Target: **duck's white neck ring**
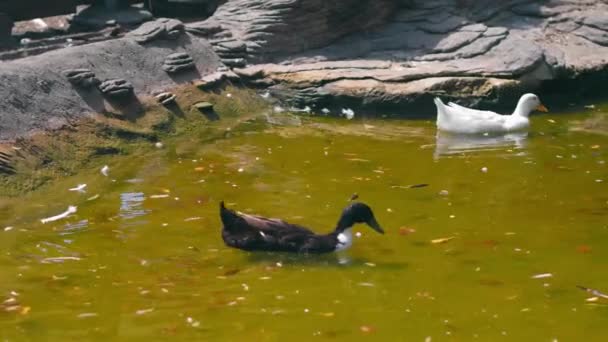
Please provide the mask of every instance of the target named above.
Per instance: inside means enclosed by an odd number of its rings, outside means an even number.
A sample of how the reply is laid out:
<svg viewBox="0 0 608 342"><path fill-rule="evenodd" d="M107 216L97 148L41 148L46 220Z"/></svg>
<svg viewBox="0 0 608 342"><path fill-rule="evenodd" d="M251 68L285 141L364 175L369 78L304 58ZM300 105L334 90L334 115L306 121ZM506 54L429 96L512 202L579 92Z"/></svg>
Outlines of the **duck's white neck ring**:
<svg viewBox="0 0 608 342"><path fill-rule="evenodd" d="M352 226L347 228L342 231L342 232L337 235L337 243L335 249L335 251L340 251L345 250L351 247L353 242Z"/></svg>

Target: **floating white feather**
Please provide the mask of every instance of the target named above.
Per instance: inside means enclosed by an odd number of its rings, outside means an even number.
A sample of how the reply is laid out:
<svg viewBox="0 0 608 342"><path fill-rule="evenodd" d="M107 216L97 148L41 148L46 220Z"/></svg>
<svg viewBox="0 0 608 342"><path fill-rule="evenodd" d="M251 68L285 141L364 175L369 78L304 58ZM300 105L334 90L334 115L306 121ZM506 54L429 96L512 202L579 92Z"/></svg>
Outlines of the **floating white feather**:
<svg viewBox="0 0 608 342"><path fill-rule="evenodd" d="M87 184L79 184L79 185L73 188L67 189L70 191L74 191L82 193L85 193L86 191Z"/></svg>
<svg viewBox="0 0 608 342"><path fill-rule="evenodd" d="M77 212L77 207L75 206L69 206L67 210L64 212L60 214L50 217L42 219L41 218L41 222L44 224L62 219L67 217L72 214Z"/></svg>

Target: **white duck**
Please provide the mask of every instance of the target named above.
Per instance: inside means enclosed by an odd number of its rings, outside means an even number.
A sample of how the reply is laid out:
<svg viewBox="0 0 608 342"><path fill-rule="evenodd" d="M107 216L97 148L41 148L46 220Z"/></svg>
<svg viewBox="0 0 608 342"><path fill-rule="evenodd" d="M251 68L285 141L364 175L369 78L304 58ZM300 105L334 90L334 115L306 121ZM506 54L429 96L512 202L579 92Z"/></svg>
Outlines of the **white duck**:
<svg viewBox="0 0 608 342"><path fill-rule="evenodd" d="M503 115L488 111L477 110L464 107L451 102L447 106L437 97L434 101L437 108L437 126L439 130L457 133L475 134L474 133L506 132L517 131L529 128L529 115L532 111L537 110L547 112L547 108L542 104L537 96L529 93L522 96L518 102L517 106L511 115Z"/></svg>

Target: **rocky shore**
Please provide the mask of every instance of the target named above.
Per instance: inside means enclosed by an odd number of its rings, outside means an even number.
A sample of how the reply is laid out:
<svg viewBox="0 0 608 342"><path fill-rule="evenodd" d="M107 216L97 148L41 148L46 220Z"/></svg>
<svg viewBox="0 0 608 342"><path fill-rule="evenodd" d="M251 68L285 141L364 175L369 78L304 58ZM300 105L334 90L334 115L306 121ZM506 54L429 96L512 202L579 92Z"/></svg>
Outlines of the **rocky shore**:
<svg viewBox="0 0 608 342"><path fill-rule="evenodd" d="M120 38L57 50L39 55L0 63L0 142L10 143L38 132L69 126L82 119L105 117L133 123L146 113L146 104L159 102L180 107L173 93L183 85L194 84L207 92L228 83L261 90L292 107L310 107L312 112L339 115L341 108L348 107L362 114L389 114L405 118L435 115L431 98L438 95L462 104L509 108L522 92L535 91L544 98L568 101L585 94L602 92L608 78L608 3L598 0L507 0L498 2L486 0L259 0L231 0L224 3L207 20L184 23L175 19L158 19L147 22ZM2 168L10 167L10 152L2 151Z"/></svg>

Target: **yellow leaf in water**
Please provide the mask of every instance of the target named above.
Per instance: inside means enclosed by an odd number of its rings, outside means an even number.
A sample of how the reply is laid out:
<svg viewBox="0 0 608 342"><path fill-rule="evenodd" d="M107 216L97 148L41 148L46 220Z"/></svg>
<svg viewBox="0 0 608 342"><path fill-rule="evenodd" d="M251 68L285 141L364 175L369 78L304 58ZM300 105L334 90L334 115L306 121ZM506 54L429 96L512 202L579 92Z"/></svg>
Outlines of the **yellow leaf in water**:
<svg viewBox="0 0 608 342"><path fill-rule="evenodd" d="M375 331L374 327L365 325L361 326L360 327L360 331L364 333L371 333Z"/></svg>
<svg viewBox="0 0 608 342"><path fill-rule="evenodd" d="M26 306L25 306L21 308L20 313L22 315L26 315L30 312L31 308L32 307Z"/></svg>
<svg viewBox="0 0 608 342"><path fill-rule="evenodd" d="M452 237L440 238L431 240L431 243L434 244L442 244L454 239L456 238L454 236L450 236Z"/></svg>

